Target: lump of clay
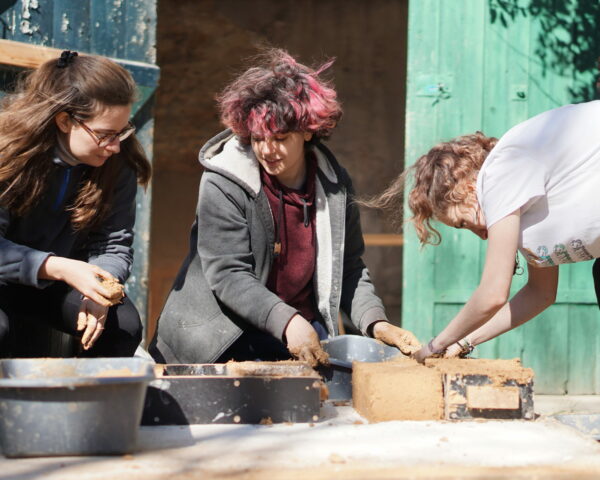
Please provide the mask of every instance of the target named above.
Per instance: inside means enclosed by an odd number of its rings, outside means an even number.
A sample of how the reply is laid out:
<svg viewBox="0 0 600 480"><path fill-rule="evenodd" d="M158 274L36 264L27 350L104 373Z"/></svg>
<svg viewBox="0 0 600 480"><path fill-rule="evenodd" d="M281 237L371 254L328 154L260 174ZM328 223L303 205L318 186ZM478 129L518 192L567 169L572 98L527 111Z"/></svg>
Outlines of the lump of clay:
<svg viewBox="0 0 600 480"><path fill-rule="evenodd" d="M107 298L111 303L112 306L119 303L125 295L124 293L123 286L116 279L112 278L106 278L97 276L98 281L102 284L104 288L108 291L109 295Z"/></svg>

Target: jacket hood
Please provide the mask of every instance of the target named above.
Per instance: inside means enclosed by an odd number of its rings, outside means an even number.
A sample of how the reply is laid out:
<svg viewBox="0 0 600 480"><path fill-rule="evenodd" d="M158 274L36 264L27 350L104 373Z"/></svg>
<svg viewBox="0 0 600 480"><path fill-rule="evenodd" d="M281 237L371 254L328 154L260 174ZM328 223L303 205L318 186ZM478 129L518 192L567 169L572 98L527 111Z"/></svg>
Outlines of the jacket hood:
<svg viewBox="0 0 600 480"><path fill-rule="evenodd" d="M199 161L205 169L218 173L233 181L250 193L253 197L257 196L261 189L260 166L250 145L243 145L232 131L228 129L220 133L208 141L199 152ZM315 144L310 146L316 154L318 169L334 184L338 184L338 176L333 165L334 160L328 150L322 144Z"/></svg>

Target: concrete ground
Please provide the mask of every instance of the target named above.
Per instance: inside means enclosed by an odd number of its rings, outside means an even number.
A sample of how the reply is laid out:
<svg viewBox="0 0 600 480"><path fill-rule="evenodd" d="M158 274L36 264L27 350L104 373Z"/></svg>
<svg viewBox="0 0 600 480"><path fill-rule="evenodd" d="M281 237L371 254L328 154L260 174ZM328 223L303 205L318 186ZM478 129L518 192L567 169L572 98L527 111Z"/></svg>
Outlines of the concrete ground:
<svg viewBox="0 0 600 480"><path fill-rule="evenodd" d="M368 425L351 407L326 405L322 409L322 420L313 424L245 425L197 425L181 427L141 427L139 433L139 451L131 455L112 457L89 457L10 459L0 459L0 479L21 480L40 478L49 480L160 479L188 480L197 479L323 479L327 478L362 479L366 478L433 479L547 479L600 478L600 444L590 437L547 416L562 412L600 412L600 397L536 397L536 411L543 414L536 421L404 422L387 422Z"/></svg>

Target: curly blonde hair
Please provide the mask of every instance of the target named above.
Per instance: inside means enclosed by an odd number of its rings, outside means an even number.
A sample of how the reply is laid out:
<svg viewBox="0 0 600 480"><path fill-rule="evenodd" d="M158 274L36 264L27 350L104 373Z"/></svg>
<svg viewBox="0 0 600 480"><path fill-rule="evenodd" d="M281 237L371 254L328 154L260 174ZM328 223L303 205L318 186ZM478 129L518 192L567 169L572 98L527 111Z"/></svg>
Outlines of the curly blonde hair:
<svg viewBox="0 0 600 480"><path fill-rule="evenodd" d="M473 134L458 137L449 141L440 143L432 148L403 173L382 193L373 199L363 203L367 206L389 210L395 224L401 225L404 187L410 175L413 179L413 185L408 195L408 205L412 213L408 221L412 222L421 244L439 245L442 237L431 221L438 216L446 214L450 206L463 204L470 192L464 187L475 178L486 158L497 142L496 138L486 136L479 131Z"/></svg>

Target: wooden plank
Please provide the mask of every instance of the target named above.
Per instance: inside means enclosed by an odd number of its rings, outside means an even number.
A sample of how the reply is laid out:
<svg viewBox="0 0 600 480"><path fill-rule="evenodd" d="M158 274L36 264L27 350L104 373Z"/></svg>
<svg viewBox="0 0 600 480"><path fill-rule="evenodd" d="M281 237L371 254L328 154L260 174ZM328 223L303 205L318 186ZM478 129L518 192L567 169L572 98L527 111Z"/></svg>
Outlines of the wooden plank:
<svg viewBox="0 0 600 480"><path fill-rule="evenodd" d="M396 246L401 247L404 242L403 235L399 234L363 234L365 245L370 246Z"/></svg>
<svg viewBox="0 0 600 480"><path fill-rule="evenodd" d="M483 409L490 410L495 409L514 410L518 409L520 404L519 399L519 387L470 386L467 386L467 407L471 409Z"/></svg>
<svg viewBox="0 0 600 480"><path fill-rule="evenodd" d="M54 48L37 45L27 44L9 40L0 39L0 63L3 64L26 68L36 68L46 61L60 56L61 50Z"/></svg>
<svg viewBox="0 0 600 480"><path fill-rule="evenodd" d="M2 39L0 39L0 64L9 65L24 68L36 68L46 61L58 58L63 50L61 49L25 43ZM159 70L156 65L141 62L125 60L117 58L112 58L112 60L120 64L130 72L139 86L146 86L154 90L158 82ZM79 51L79 54L86 54Z"/></svg>

